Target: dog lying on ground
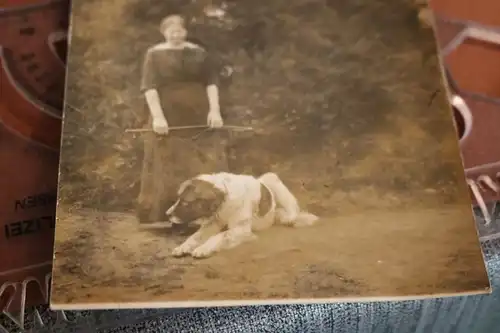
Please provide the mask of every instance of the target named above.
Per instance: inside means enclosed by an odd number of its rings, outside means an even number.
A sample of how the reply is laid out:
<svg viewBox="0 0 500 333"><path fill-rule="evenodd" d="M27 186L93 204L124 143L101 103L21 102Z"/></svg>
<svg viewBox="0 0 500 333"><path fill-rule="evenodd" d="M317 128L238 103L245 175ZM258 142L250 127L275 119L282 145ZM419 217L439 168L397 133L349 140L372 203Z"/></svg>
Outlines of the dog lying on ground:
<svg viewBox="0 0 500 333"><path fill-rule="evenodd" d="M178 199L166 212L167 218L173 224L196 223L201 227L183 243L172 251L173 256L191 255L196 258L204 258L222 250L230 249L256 238L254 232L264 230L275 224L279 224L297 227L310 226L318 220L317 216L301 210L295 197L277 175L273 173L266 173L258 178L247 175L240 175L222 172L213 174L203 174L188 180L181 184L178 190Z"/></svg>

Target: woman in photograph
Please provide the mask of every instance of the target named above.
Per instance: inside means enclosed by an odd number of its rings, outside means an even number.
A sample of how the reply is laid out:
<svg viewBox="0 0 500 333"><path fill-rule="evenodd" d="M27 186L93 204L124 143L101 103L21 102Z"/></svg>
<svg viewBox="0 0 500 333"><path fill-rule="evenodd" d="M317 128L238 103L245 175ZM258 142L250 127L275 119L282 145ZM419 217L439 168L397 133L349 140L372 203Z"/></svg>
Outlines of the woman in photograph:
<svg viewBox="0 0 500 333"><path fill-rule="evenodd" d="M141 84L141 90L145 97L146 110L150 116L150 124L153 131L144 135L145 141L144 161L141 179L141 186L138 201L138 216L141 223L148 223L165 221L165 212L176 200L178 186L184 181L200 173L227 171L227 158L226 153L227 133L221 129L223 122L219 100L219 71L212 56L202 46L187 41L187 31L184 18L175 14L164 18L160 25L160 30L166 40L150 48L145 55ZM208 125L206 129L190 128L190 126Z"/></svg>

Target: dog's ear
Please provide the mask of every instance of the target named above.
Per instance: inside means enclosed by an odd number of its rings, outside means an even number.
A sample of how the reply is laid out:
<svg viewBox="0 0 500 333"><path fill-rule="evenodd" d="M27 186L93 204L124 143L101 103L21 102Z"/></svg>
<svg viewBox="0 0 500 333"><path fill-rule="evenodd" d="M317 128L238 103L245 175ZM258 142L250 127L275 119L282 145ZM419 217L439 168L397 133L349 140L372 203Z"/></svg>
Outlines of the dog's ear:
<svg viewBox="0 0 500 333"><path fill-rule="evenodd" d="M213 183L202 180L198 180L191 183L194 187L196 193L196 197L199 198L208 204L208 208L213 212L217 210L224 201L225 201L227 193L216 186Z"/></svg>
<svg viewBox="0 0 500 333"><path fill-rule="evenodd" d="M218 188L214 186L213 185L214 191L213 189L212 195L210 199L211 205L210 203L210 208L213 212L217 211L220 207L225 201L227 196L227 193Z"/></svg>
<svg viewBox="0 0 500 333"><path fill-rule="evenodd" d="M192 187L197 198L199 198L205 200L210 200L216 196L217 190L213 184L204 180L194 180L189 184L193 186Z"/></svg>
<svg viewBox="0 0 500 333"><path fill-rule="evenodd" d="M209 204L209 211L213 212L214 213L219 210L219 209L226 199L226 193L223 192L217 188L216 189L212 194L209 200L207 200Z"/></svg>
<svg viewBox="0 0 500 333"><path fill-rule="evenodd" d="M190 184L191 186L192 181L193 180L189 179L187 180L182 183L181 184L178 189L178 191L177 193L179 197L186 189Z"/></svg>

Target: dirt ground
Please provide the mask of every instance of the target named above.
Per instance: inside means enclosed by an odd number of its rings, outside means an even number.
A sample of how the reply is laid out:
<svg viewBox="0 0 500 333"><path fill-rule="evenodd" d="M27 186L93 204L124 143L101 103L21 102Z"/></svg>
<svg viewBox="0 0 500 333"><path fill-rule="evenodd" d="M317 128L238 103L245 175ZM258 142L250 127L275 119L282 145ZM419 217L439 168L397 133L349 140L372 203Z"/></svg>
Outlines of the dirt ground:
<svg viewBox="0 0 500 333"><path fill-rule="evenodd" d="M187 237L167 229L141 230L134 216L126 213L98 213L94 211L60 212L56 237L56 246L52 296L52 303L144 302L212 300L303 298L324 298L396 296L462 292L484 290L488 285L473 223L460 223L467 209L452 206L439 210L410 210L391 213L376 211L361 214L323 218L314 227L297 229L276 226L259 234L257 240L206 259L174 258L170 256L170 251Z"/></svg>

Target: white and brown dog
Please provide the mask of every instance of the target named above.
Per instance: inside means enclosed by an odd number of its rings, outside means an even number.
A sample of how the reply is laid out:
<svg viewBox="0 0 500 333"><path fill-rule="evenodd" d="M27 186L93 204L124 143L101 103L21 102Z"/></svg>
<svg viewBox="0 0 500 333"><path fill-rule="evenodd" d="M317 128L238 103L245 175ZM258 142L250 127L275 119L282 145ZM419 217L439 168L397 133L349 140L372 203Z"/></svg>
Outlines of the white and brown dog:
<svg viewBox="0 0 500 333"><path fill-rule="evenodd" d="M186 181L178 188L178 200L166 212L168 219L173 223L178 224L194 222L201 225L200 229L179 246L172 251L174 256L190 255L196 258L204 258L222 250L229 249L256 238L253 232L267 229L276 223L292 226L310 226L319 218L315 215L302 211L295 197L277 175L273 173L266 173L258 178L247 175L240 175L222 172L213 174L203 174Z"/></svg>

